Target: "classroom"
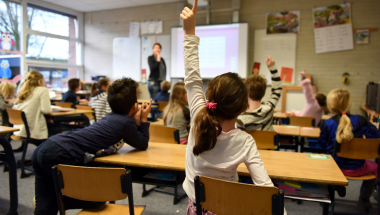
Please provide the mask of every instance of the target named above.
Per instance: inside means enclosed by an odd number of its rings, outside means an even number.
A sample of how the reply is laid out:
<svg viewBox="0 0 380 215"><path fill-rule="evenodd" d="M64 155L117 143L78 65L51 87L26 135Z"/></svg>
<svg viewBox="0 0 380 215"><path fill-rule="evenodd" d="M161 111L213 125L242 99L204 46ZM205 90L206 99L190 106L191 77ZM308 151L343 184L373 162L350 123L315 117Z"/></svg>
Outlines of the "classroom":
<svg viewBox="0 0 380 215"><path fill-rule="evenodd" d="M380 172L380 64L378 56L380 48L380 0L322 1L310 0L82 0L0 0L0 215L39 214L112 214L177 215L287 214L292 215L379 214L380 182L377 177Z"/></svg>

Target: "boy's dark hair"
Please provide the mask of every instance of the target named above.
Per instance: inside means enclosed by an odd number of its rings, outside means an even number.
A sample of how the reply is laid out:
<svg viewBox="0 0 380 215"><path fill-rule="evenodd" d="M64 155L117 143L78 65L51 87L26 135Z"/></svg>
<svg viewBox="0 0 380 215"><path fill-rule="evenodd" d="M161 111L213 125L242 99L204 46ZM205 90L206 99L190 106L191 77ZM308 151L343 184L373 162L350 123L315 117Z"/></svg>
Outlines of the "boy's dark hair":
<svg viewBox="0 0 380 215"><path fill-rule="evenodd" d="M317 93L316 96L315 96L318 103L321 107L327 106L326 97L326 95L322 93Z"/></svg>
<svg viewBox="0 0 380 215"><path fill-rule="evenodd" d="M124 77L122 78L117 80L112 83L108 90L108 97L107 99L111 109L112 109L112 112L119 114L129 114L130 111L133 106L137 103L136 88L136 83L133 79Z"/></svg>
<svg viewBox="0 0 380 215"><path fill-rule="evenodd" d="M74 90L80 86L80 80L76 78L72 79L71 78L68 82L68 86L70 91L76 91Z"/></svg>
<svg viewBox="0 0 380 215"><path fill-rule="evenodd" d="M255 74L246 79L244 83L246 87L248 95L248 97L255 101L261 101L261 100L264 96L266 91L267 85L266 86L267 80L259 75Z"/></svg>

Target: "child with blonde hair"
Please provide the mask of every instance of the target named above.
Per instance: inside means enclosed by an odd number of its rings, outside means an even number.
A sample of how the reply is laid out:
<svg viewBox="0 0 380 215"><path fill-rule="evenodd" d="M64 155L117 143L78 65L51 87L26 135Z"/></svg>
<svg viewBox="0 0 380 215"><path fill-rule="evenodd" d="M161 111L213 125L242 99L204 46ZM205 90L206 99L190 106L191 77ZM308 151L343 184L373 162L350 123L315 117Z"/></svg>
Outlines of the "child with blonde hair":
<svg viewBox="0 0 380 215"><path fill-rule="evenodd" d="M188 107L187 94L185 87L185 82L177 82L173 87L172 91L171 91L169 103L166 107L164 111L163 119L166 126L174 127L178 129L180 134L180 144L187 144L188 140L188 133L187 126L190 121L190 112Z"/></svg>
<svg viewBox="0 0 380 215"><path fill-rule="evenodd" d="M12 108L14 104L10 102L8 103L5 102L5 99L8 99L13 98L15 90L14 85L8 82L4 81L0 84L0 115L1 113L0 121L0 125L7 126L6 121L3 120L3 113L6 109L7 108Z"/></svg>
<svg viewBox="0 0 380 215"><path fill-rule="evenodd" d="M333 154L334 142L336 141L343 144L355 138L363 138L364 135L367 138L380 138L379 130L365 118L359 115L348 114L351 104L350 92L345 89L334 89L327 95L327 107L331 113L335 114L335 116L325 121L321 121L321 132L318 144L325 149L328 154ZM349 159L336 156L334 159L344 174L348 176L361 176L372 172L377 177L377 165L374 161L364 160ZM358 207L365 209L371 208L372 206L369 199L373 191L373 189L376 183L376 180L365 180L362 184L358 203Z"/></svg>
<svg viewBox="0 0 380 215"><path fill-rule="evenodd" d="M187 92L191 118L191 126L186 153L186 176L183 187L189 198L188 202L187 215L196 215L194 181L195 176L205 176L238 182L237 168L239 164L244 163L249 171L253 181L256 185L269 186L274 186L267 173L256 146L255 141L251 135L235 127L235 123L239 115L246 110L248 105L247 92L244 84L239 76L235 73L226 73L218 76L211 80L206 91L206 97L203 91L203 85L199 67L199 49L198 49L200 38L195 36L196 14L198 1L195 0L193 9L185 8L180 16L183 21L183 27L185 35L183 43L184 49L185 75L185 88ZM203 214L211 215L214 213L203 211Z"/></svg>
<svg viewBox="0 0 380 215"><path fill-rule="evenodd" d="M48 130L46 121L45 114L49 114L52 112L50 99L49 94L43 75L36 70L33 70L29 72L18 93L15 108L21 110L25 113L27 119L30 132L31 138L40 140L48 138ZM13 126L21 130L13 133L18 136L26 137L26 131L24 125L15 125Z"/></svg>

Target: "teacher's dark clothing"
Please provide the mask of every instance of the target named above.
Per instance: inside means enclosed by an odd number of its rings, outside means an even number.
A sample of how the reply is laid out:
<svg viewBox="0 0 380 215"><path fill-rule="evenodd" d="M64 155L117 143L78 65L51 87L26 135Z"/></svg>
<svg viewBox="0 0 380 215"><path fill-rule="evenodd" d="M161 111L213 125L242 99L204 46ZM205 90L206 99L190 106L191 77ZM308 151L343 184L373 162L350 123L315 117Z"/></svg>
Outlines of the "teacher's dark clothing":
<svg viewBox="0 0 380 215"><path fill-rule="evenodd" d="M166 79L166 65L164 60L161 56L161 60L159 63L154 56L155 55L152 55L148 57L148 62L150 69L149 81L162 81Z"/></svg>
<svg viewBox="0 0 380 215"><path fill-rule="evenodd" d="M158 92L160 92L160 83L164 80L166 80L166 65L164 60L161 56L161 60L159 63L156 59L154 55L152 55L148 57L148 62L150 69L150 73L148 81L148 88L151 98L155 98Z"/></svg>

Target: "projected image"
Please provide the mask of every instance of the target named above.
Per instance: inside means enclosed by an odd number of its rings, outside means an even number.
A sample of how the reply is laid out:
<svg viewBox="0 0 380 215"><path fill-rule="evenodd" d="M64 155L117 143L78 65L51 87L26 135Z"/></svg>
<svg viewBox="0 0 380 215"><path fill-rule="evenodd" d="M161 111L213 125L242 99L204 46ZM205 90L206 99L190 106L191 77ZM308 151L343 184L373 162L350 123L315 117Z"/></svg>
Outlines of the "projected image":
<svg viewBox="0 0 380 215"><path fill-rule="evenodd" d="M213 26L202 26L196 28L196 35L200 38L199 53L200 69L202 73L202 77L211 78L227 72L232 72L242 74L245 76L247 69L245 60L240 66L239 54L241 54L240 58L244 59L247 54L245 50L246 47L242 48L241 53L239 53L239 48L241 45L239 42L239 25L215 25ZM184 33L181 28L177 28L172 31L172 73L171 77L184 77L183 39ZM243 41L240 41L241 44Z"/></svg>

